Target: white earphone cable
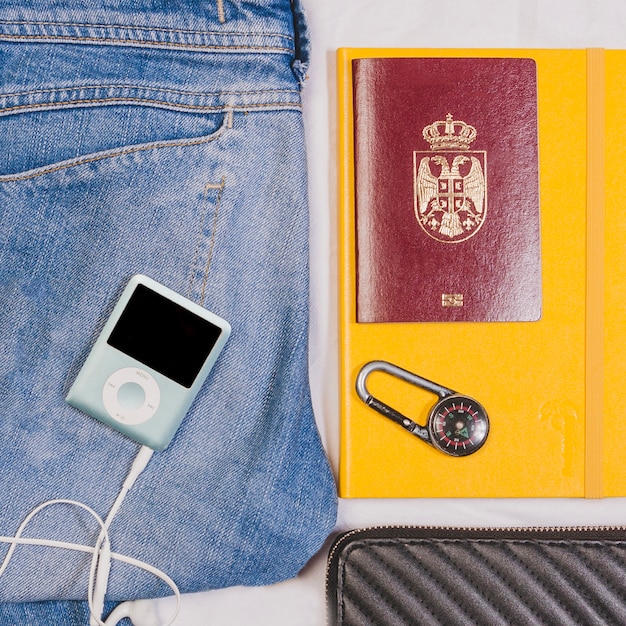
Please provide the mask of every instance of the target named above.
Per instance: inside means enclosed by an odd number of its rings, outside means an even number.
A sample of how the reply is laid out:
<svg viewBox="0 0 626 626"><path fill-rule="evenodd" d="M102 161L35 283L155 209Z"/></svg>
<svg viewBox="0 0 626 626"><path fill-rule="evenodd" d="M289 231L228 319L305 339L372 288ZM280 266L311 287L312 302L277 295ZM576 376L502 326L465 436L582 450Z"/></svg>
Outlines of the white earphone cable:
<svg viewBox="0 0 626 626"><path fill-rule="evenodd" d="M163 626L171 626L176 618L180 603L180 593L174 581L162 571L148 564L128 556L116 553L111 551L108 530L125 497L151 458L153 451L144 445L135 459L119 493L105 521L92 509L84 503L68 499L56 499L45 502L37 506L24 518L14 536L0 536L0 542L11 544L0 566L0 577L4 574L18 545L37 545L92 553L88 591L88 602L91 616L90 621L91 626L113 626L127 614L116 617L115 610L105 623L101 618L109 575L111 558L137 567L156 576L171 588L176 598L176 606L172 616ZM95 547L47 539L22 537L24 530L33 517L46 508L55 505L66 505L79 507L89 513L97 522L101 529Z"/></svg>
<svg viewBox="0 0 626 626"><path fill-rule="evenodd" d="M148 464L153 454L153 450L146 446L142 446L135 459L119 493L106 518L97 541L90 573L90 590L92 578L95 574L92 603L90 604L91 612L90 626L96 626L94 615L98 616L102 614L109 576L111 552L108 531L113 519L119 510L126 496L139 476Z"/></svg>

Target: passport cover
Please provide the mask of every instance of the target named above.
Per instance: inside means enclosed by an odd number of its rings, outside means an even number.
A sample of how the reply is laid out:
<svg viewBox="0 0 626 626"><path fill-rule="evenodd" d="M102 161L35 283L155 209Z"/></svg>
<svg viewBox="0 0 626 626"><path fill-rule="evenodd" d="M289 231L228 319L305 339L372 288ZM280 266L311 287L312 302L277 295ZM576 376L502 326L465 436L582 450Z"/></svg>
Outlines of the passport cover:
<svg viewBox="0 0 626 626"><path fill-rule="evenodd" d="M361 58L352 60L353 90L355 190L357 241L357 314L359 322L465 321L535 321L541 316L541 271L538 181L536 64L532 58Z"/></svg>
<svg viewBox="0 0 626 626"><path fill-rule="evenodd" d="M343 49L338 51L339 157L339 288L340 430L339 489L341 497L597 497L626 495L626 465L622 442L626 440L626 424L621 407L626 405L624 342L626 335L626 224L622 209L626 196L626 52L613 50L567 50ZM354 61L365 59L419 60L423 67L449 59L453 65L466 58L487 69L491 63L535 69L539 186L539 239L541 266L541 316L535 321L358 322L357 312L357 220L355 170ZM490 417L490 433L485 445L476 453L459 459L444 455L363 403L354 388L358 373L366 363L381 359L479 401ZM537 164L507 160L496 167L491 145L481 144L481 123L467 114L447 109L428 118L428 123L445 120L448 113L476 129L476 138L468 150L487 152L487 219L469 242L488 232L489 219L495 212L491 183L499 177L501 186L509 176L520 175L525 194ZM378 371L368 378L370 393L422 426L437 397ZM397 142L406 146L410 182L403 193L408 196L411 233L400 232L410 247L423 232L415 218L412 175L414 152L434 153L422 142L422 121L409 134L407 114L399 118ZM492 92L511 89L510 107L516 107L518 89L494 75ZM514 135L504 133L502 141L516 151ZM392 116L395 90L386 90ZM368 133L375 138L377 125L372 121ZM430 161L433 178L439 172ZM464 244L447 244L453 250Z"/></svg>

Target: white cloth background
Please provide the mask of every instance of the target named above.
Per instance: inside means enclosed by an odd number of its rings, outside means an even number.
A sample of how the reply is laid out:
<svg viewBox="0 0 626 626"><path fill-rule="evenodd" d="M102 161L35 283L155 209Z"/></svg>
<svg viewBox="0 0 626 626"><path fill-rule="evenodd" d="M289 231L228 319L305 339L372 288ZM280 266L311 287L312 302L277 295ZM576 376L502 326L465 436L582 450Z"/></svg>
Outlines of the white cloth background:
<svg viewBox="0 0 626 626"><path fill-rule="evenodd" d="M338 465L337 274L337 128L336 113L337 101L335 52L338 47L425 47L626 48L626 2L614 0L305 0L312 38L313 56L304 97L309 161L311 219L311 383L318 424L336 473ZM421 524L479 526L566 525L626 525L626 498L599 500L383 500L341 500L337 531L376 524ZM229 589L184 596L177 626L322 626L326 625L325 590L326 546L296 578L270 587ZM165 617L172 605L168 599L158 602L157 609Z"/></svg>

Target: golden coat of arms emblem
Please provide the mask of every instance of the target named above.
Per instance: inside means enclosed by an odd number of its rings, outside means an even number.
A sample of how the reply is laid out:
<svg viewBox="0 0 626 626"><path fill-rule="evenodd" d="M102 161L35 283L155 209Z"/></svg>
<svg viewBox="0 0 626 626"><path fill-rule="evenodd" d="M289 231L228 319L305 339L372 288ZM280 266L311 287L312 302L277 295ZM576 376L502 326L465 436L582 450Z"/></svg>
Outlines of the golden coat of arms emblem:
<svg viewBox="0 0 626 626"><path fill-rule="evenodd" d="M486 218L487 208L486 193L487 156L485 151L474 151L469 149L477 134L476 128L454 118L449 113L444 120L435 122L423 128L423 137L430 145L430 151L414 151L414 202L417 221L428 236L445 243L455 243L467 240L478 232Z"/></svg>

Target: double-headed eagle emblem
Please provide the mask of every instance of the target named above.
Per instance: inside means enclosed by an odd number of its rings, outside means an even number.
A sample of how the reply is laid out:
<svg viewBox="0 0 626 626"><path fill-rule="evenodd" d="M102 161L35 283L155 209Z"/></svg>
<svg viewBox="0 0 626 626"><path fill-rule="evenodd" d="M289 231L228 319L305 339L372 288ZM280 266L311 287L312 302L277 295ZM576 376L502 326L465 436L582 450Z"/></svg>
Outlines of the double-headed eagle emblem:
<svg viewBox="0 0 626 626"><path fill-rule="evenodd" d="M486 219L486 151L469 151L470 144L477 136L476 128L461 121L455 121L450 113L444 121L437 121L423 129L424 139L430 143L431 152L414 151L415 211L419 224L428 235L444 243L456 243L471 238L480 228Z"/></svg>

